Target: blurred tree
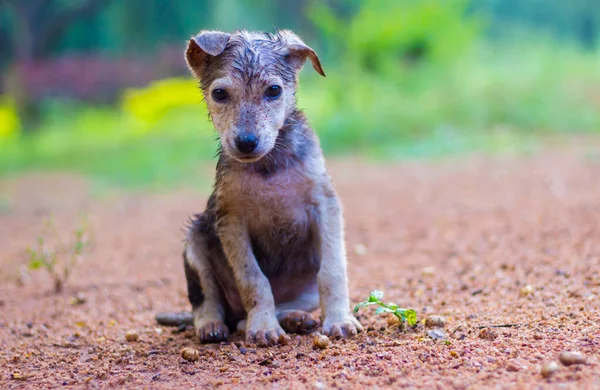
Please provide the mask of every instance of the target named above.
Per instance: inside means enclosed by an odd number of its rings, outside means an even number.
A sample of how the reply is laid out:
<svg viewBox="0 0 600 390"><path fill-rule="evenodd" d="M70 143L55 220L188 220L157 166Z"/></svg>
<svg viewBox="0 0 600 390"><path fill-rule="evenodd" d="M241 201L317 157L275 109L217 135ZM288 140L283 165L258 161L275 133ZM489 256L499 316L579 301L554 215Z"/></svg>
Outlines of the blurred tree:
<svg viewBox="0 0 600 390"><path fill-rule="evenodd" d="M597 0L586 0L580 10L580 22L579 35L582 42L587 49L593 50L597 48L597 41L599 37L598 21L600 12L600 5Z"/></svg>
<svg viewBox="0 0 600 390"><path fill-rule="evenodd" d="M14 54L18 62L47 57L55 51L59 42L72 23L82 21L98 12L112 0L81 0L76 2L61 0L1 0L12 12L15 28L12 35Z"/></svg>
<svg viewBox="0 0 600 390"><path fill-rule="evenodd" d="M12 14L13 26L12 36L8 39L12 40L12 62L9 69L5 74L9 79L2 83L5 89L14 97L19 114L23 122L23 130L28 131L34 129L40 114L39 102L32 97L23 81L22 69L27 69L34 61L48 57L54 52L63 35L72 23L83 19L97 12L111 0L81 0L74 3L61 0L2 0L1 5L7 7Z"/></svg>

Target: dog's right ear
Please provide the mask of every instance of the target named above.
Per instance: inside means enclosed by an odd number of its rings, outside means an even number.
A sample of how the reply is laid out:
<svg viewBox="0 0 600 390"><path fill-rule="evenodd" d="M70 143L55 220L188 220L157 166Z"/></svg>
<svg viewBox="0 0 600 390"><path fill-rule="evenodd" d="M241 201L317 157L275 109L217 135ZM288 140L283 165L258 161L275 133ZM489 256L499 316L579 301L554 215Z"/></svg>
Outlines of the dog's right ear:
<svg viewBox="0 0 600 390"><path fill-rule="evenodd" d="M196 77L201 78L202 76L202 72L210 58L217 56L224 51L231 36L232 35L218 31L211 31L203 30L196 36L190 39L186 52L186 60L191 71Z"/></svg>

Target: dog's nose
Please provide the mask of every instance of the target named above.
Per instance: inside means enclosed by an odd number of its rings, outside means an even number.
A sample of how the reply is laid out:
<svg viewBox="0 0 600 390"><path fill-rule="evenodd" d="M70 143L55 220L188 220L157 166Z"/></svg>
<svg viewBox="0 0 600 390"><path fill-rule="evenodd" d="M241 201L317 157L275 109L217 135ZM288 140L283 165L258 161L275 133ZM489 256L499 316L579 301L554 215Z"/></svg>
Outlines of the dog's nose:
<svg viewBox="0 0 600 390"><path fill-rule="evenodd" d="M256 136L251 134L244 134L242 135L238 135L235 140L235 144L239 151L246 154L251 153L255 150L258 144L258 140Z"/></svg>

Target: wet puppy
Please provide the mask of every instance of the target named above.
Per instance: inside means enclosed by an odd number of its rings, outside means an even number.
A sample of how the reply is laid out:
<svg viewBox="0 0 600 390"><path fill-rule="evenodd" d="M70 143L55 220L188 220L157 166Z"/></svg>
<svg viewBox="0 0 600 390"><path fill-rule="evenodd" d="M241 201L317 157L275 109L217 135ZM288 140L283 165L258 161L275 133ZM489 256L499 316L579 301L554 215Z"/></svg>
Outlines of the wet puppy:
<svg viewBox="0 0 600 390"><path fill-rule="evenodd" d="M328 174L318 140L302 112L297 109L295 95L299 72L307 58L319 74L325 75L315 52L290 31L280 31L275 34L240 32L231 34L215 31L203 31L189 41L186 57L190 69L199 80L211 117L220 139L220 150L214 190L203 213L195 216L189 229L184 252L184 262L189 297L193 310L193 323L202 342L217 342L225 340L232 329L246 330L246 341L261 346L276 344L284 333L307 333L316 328L319 322L309 313L320 305L322 312L321 331L334 337L350 337L363 329L351 313L349 306L342 210ZM186 322L185 318L163 316L156 317L162 323Z"/></svg>

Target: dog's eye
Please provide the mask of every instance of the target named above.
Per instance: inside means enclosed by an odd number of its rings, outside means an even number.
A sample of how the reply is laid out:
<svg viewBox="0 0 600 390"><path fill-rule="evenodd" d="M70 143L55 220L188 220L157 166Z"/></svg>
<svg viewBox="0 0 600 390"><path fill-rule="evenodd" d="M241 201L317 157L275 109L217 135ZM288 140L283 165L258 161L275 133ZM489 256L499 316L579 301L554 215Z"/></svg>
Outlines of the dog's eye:
<svg viewBox="0 0 600 390"><path fill-rule="evenodd" d="M228 93L223 89L216 89L212 91L212 96L214 100L219 101L225 101L228 97Z"/></svg>
<svg viewBox="0 0 600 390"><path fill-rule="evenodd" d="M278 98L281 94L281 87L277 85L271 85L266 91L266 96L272 99Z"/></svg>

